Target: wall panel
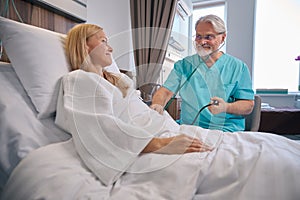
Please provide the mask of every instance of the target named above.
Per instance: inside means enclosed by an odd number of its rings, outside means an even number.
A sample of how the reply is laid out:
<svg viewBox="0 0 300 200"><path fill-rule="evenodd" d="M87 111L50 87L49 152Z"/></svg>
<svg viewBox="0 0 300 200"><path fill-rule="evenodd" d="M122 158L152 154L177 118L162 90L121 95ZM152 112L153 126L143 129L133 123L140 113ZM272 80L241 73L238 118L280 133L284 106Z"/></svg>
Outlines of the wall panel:
<svg viewBox="0 0 300 200"><path fill-rule="evenodd" d="M51 10L48 10L40 6L25 0L14 0L15 6L18 12L20 17L24 23L28 24L47 29L53 31L61 33L67 33L69 29L79 22L66 17ZM21 21L18 16L11 1L9 1L9 8L8 12L3 13L4 5L4 1L1 1L0 7L0 11L2 14L2 16L16 21ZM9 62L9 60L5 54L5 48L4 53L1 59L3 61Z"/></svg>

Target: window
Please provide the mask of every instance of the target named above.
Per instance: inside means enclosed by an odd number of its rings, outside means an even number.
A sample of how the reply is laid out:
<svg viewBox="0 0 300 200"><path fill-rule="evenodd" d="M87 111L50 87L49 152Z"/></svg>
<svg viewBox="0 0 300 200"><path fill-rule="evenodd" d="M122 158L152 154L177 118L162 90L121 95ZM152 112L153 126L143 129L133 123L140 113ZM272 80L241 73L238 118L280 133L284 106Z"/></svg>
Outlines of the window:
<svg viewBox="0 0 300 200"><path fill-rule="evenodd" d="M283 88L287 89L291 92L298 90L299 70L300 61L295 61L295 59L300 53L300 22L300 0L285 0L284 2L279 0L263 0L261 1L256 1L256 14L255 37L254 62L254 73L253 77L254 89L259 88Z"/></svg>

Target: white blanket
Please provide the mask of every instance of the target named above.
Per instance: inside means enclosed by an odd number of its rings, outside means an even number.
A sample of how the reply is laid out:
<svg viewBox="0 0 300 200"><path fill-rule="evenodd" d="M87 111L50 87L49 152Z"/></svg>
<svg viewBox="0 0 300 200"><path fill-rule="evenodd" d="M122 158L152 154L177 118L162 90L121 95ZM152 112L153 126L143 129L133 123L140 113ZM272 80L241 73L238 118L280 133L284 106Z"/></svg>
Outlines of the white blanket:
<svg viewBox="0 0 300 200"><path fill-rule="evenodd" d="M197 199L201 200L214 199L253 199L298 200L300 196L300 144L293 141L276 135L264 133L225 133L192 126L178 126L168 114L160 115L150 109L140 100L132 87L124 98L120 90L101 78L90 73L78 71L65 77L59 105L62 112L58 112L57 123L67 130L72 133L73 139L67 142L46 146L29 154L14 171L4 190L4 199L126 199L130 200L139 199ZM192 153L180 155L140 154L140 152L152 137L164 137L177 134L180 132L196 136L214 147L214 151L202 153ZM84 81L90 87L81 87Z"/></svg>
<svg viewBox="0 0 300 200"><path fill-rule="evenodd" d="M113 185L105 187L86 166L76 152L72 139L66 142L46 146L32 152L21 162L13 172L3 192L2 200L31 200L35 199L56 200L65 200L82 199L97 200L101 199L148 200L158 199L183 200L194 199L201 200L214 199L257 200L273 199L278 200L298 200L300 196L299 186L300 168L299 144L286 138L265 133L229 133L223 137L223 141L216 150L206 155L194 153L184 155L180 159L164 168L147 173L126 173ZM148 154L140 156L146 168L157 160L163 161L170 156Z"/></svg>

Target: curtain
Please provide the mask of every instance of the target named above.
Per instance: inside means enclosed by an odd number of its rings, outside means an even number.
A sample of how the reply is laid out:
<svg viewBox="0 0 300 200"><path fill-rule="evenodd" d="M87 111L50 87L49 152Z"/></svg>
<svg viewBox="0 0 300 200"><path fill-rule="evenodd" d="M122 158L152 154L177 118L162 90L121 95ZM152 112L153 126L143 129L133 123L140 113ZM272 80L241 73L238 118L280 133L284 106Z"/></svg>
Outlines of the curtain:
<svg viewBox="0 0 300 200"><path fill-rule="evenodd" d="M148 83L156 83L159 77L164 59L166 54L168 43L170 36L175 14L176 12L177 0L130 0L130 6L132 30L134 59L135 59L136 71L136 85L138 89L138 87Z"/></svg>

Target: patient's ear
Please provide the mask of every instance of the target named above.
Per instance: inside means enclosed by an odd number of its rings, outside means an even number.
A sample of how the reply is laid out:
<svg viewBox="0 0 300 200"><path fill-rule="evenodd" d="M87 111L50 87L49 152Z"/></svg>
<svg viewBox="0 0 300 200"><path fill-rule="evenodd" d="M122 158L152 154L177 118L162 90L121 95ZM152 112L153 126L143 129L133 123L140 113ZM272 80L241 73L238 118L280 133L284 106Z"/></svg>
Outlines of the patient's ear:
<svg viewBox="0 0 300 200"><path fill-rule="evenodd" d="M85 47L86 49L88 54L90 54L90 53L92 49L86 44L85 43Z"/></svg>

